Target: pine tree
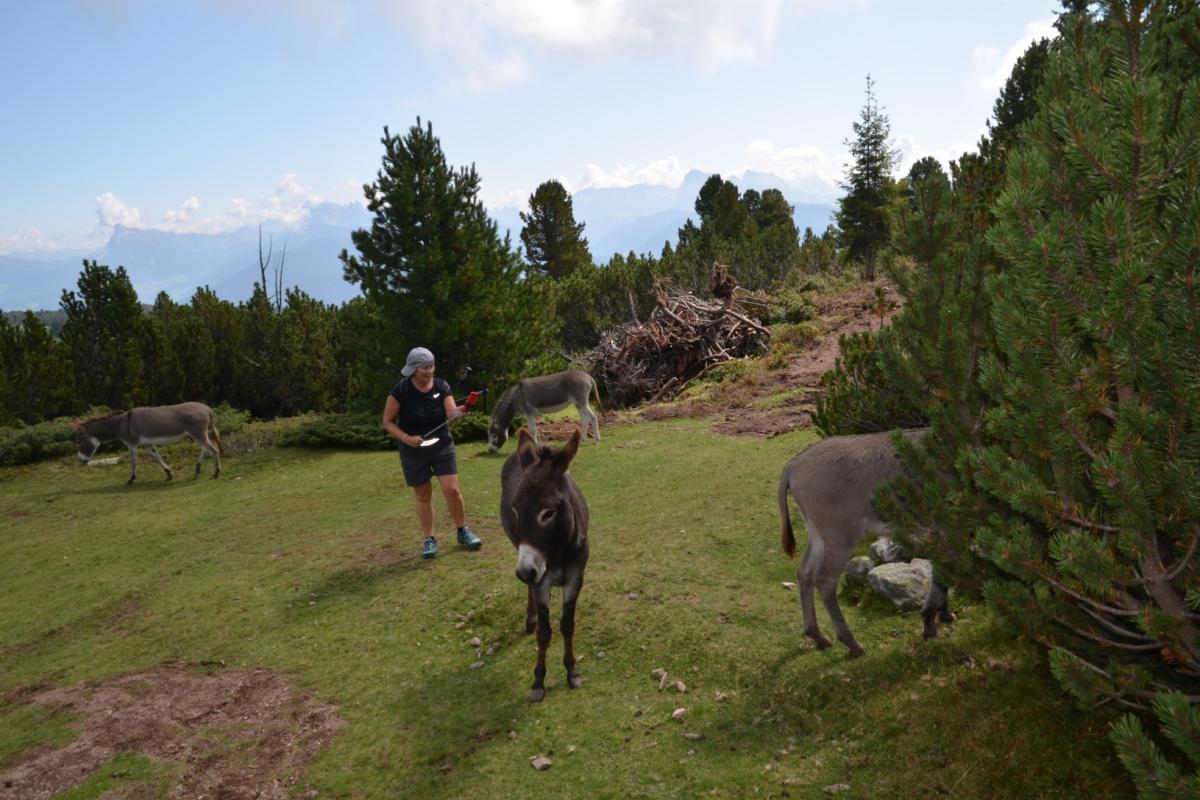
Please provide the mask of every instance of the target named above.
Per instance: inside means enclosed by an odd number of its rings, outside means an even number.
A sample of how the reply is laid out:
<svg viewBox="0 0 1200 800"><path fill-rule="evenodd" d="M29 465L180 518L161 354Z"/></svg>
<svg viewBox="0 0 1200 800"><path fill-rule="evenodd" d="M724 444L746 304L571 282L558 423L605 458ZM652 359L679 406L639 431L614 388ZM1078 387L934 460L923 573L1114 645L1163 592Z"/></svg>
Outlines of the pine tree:
<svg viewBox="0 0 1200 800"><path fill-rule="evenodd" d="M1005 512L991 515L975 537L980 552L1007 574L988 588L989 601L1051 649L1050 668L1080 702L1111 701L1148 711L1158 694L1178 687L1194 702L1195 681L1200 672L1200 570L1195 560L1200 528L1200 330L1195 323L1200 301L1200 64L1195 46L1200 14L1195 3L1104 2L1102 20L1082 11L1063 19L1063 52L1049 61L1039 105L1024 142L1008 159L1007 180L988 239L1007 264L990 286L996 351L983 361L982 381L990 408L985 416L989 445L965 457L968 470Z"/></svg>
<svg viewBox="0 0 1200 800"><path fill-rule="evenodd" d="M87 403L117 408L127 408L145 403L149 394L143 381L141 342L143 312L124 267L113 270L106 266L85 260L78 281L78 293L64 289L60 305L67 316L61 339L70 351L80 392Z"/></svg>
<svg viewBox="0 0 1200 800"><path fill-rule="evenodd" d="M854 137L845 141L854 162L846 165L846 176L842 186L847 192L840 200L836 216L848 258L862 261L864 280L874 280L877 256L890 240L888 212L895 190L891 173L900 158L891 141L889 120L879 108L874 91L874 81L867 75L866 101L858 121L852 123Z"/></svg>
<svg viewBox="0 0 1200 800"><path fill-rule="evenodd" d="M541 311L550 302L521 282L522 265L507 236L501 239L478 197L480 181L474 167L451 169L430 124L422 127L419 119L405 136L392 136L385 126L383 163L375 182L364 187L368 208L375 215L371 228L351 234L358 255L341 252L345 279L360 286L367 301L377 307L386 326L377 333L368 371L378 375L381 369L397 376L409 348L419 345L431 348L448 378L468 364L483 376L497 377L517 372L521 364L546 346L553 323L552 316Z"/></svg>
<svg viewBox="0 0 1200 800"><path fill-rule="evenodd" d="M569 275L592 262L587 240L583 237L584 223L576 223L573 211L572 198L559 181L551 180L540 184L529 199L529 213L520 212L523 227L520 236L525 248L526 258L533 272L558 279Z"/></svg>

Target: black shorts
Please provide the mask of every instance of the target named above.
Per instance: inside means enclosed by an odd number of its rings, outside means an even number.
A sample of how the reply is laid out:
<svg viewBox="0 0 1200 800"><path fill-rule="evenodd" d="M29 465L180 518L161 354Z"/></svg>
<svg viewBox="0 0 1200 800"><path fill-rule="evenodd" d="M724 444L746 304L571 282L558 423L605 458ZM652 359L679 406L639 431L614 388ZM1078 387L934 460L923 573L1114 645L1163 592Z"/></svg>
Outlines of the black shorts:
<svg viewBox="0 0 1200 800"><path fill-rule="evenodd" d="M426 448L401 446L399 453L406 484L411 487L421 486L429 482L433 476L457 475L456 452L452 440L445 443Z"/></svg>

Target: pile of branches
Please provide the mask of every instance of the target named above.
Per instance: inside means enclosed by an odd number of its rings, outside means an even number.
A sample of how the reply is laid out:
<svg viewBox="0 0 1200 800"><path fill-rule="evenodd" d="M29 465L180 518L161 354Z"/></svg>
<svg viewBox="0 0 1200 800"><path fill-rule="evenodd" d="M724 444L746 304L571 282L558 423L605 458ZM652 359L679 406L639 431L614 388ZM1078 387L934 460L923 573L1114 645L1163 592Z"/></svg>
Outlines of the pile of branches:
<svg viewBox="0 0 1200 800"><path fill-rule="evenodd" d="M702 376L715 365L732 359L765 352L770 331L751 317L737 301L737 293L730 289L720 302L707 302L689 293L671 291L664 280L660 279L654 285L657 306L645 323L629 323L606 332L589 358L592 375L604 385L610 403L619 406L630 406L645 401L656 401L671 398L690 381Z"/></svg>

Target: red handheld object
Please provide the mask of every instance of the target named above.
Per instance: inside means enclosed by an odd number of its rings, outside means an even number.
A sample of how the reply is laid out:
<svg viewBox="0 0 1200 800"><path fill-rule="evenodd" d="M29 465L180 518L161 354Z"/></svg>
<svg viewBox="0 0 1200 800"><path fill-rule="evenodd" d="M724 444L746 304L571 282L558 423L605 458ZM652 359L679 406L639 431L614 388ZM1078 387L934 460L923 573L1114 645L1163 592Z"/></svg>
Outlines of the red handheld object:
<svg viewBox="0 0 1200 800"><path fill-rule="evenodd" d="M466 409L472 409L482 393L477 391L471 391L468 396L465 402Z"/></svg>

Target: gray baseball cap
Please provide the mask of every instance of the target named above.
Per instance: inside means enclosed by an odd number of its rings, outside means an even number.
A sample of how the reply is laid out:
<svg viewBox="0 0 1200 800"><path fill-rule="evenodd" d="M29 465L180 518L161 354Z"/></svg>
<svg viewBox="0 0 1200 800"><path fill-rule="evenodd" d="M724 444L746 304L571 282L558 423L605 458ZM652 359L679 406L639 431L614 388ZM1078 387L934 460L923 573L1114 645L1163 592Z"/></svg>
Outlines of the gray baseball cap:
<svg viewBox="0 0 1200 800"><path fill-rule="evenodd" d="M401 370L401 374L405 377L411 376L418 368L426 365L435 363L435 359L433 354L429 349L422 347L415 347L408 353L406 364Z"/></svg>

